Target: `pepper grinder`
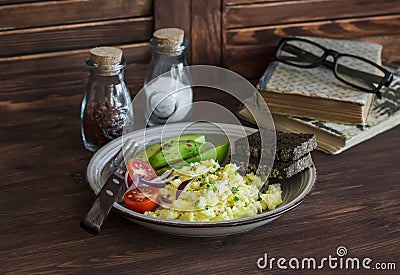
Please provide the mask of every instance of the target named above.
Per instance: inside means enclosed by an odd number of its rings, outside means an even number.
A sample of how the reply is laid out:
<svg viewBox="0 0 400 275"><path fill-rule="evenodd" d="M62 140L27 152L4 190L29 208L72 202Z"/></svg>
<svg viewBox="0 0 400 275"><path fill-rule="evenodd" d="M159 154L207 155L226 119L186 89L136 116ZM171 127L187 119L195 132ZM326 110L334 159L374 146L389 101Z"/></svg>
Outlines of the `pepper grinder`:
<svg viewBox="0 0 400 275"><path fill-rule="evenodd" d="M97 47L90 50L90 56L86 62L88 69L88 79L81 107L81 132L84 145L86 149L93 152L110 141L122 135L123 127L133 127L133 112L130 108L131 100L130 94L124 80L124 68L126 64L122 54L122 50L112 47Z"/></svg>

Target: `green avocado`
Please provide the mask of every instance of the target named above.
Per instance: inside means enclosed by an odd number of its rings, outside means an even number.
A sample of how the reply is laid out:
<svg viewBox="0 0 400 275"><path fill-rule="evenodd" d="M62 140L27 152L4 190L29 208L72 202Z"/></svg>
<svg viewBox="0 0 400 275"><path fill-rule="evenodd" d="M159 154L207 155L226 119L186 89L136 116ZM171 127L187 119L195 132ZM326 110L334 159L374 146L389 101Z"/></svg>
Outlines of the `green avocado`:
<svg viewBox="0 0 400 275"><path fill-rule="evenodd" d="M189 140L194 141L200 143L205 143L205 137L204 135L194 134L184 134L186 135L177 136L163 140L163 144L168 143L172 141L178 141ZM161 142L158 142L147 147L146 150L140 152L133 158L137 158L146 161L155 154L160 151L161 147Z"/></svg>
<svg viewBox="0 0 400 275"><path fill-rule="evenodd" d="M160 175L166 171L172 168L178 169L182 167L191 163L198 162L204 160L214 159L220 163L222 163L224 160L227 154L229 147L229 142L226 142L212 149L207 150L204 152L200 152L200 154L176 163L171 165L172 166L166 166L157 170L157 174Z"/></svg>
<svg viewBox="0 0 400 275"><path fill-rule="evenodd" d="M162 145L162 149L148 159L153 168L158 169L172 163L175 163L180 161L186 159L199 155L200 151L200 148L202 144L191 140L187 140L183 141L173 141L166 143Z"/></svg>

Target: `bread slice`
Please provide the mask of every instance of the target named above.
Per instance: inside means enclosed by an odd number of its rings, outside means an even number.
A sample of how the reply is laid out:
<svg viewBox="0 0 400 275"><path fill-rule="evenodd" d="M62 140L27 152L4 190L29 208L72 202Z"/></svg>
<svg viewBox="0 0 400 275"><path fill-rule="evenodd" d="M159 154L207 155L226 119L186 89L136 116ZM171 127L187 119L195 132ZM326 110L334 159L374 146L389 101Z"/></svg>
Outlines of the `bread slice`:
<svg viewBox="0 0 400 275"><path fill-rule="evenodd" d="M296 174L312 166L313 165L313 161L310 153L307 154L299 159L292 162L284 162L276 161L274 164L269 176L270 179L286 179L290 178Z"/></svg>
<svg viewBox="0 0 400 275"><path fill-rule="evenodd" d="M263 177L268 176L269 179L279 180L283 179L287 179L313 165L312 157L310 153L309 153L297 160L290 162L275 161L269 174L266 174L271 166L271 162L268 161L268 159L264 159L261 165L258 158L249 158L245 156L239 155L235 155L231 156L230 162L235 164L239 167L238 171L242 174L253 173L259 176Z"/></svg>
<svg viewBox="0 0 400 275"><path fill-rule="evenodd" d="M276 136L276 153L275 158L279 161L295 161L306 155L317 147L317 143L314 134L306 134L286 133L277 131ZM251 158L261 158L261 151L265 157L272 154L271 147L273 139L270 133L262 131L263 139L261 142L260 131L258 131L248 136L235 141L235 153L239 155L247 156ZM263 141L264 146L260 145Z"/></svg>

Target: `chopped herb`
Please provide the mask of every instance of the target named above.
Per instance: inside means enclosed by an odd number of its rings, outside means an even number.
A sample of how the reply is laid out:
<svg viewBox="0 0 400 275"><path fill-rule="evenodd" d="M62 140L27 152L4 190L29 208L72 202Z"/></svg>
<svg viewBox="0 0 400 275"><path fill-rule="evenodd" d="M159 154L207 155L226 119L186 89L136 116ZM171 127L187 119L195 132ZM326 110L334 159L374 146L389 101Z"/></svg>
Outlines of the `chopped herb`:
<svg viewBox="0 0 400 275"><path fill-rule="evenodd" d="M202 178L205 178L205 176L206 175L202 174Z"/></svg>
<svg viewBox="0 0 400 275"><path fill-rule="evenodd" d="M236 202L239 201L239 197L235 196L234 196L233 200Z"/></svg>
<svg viewBox="0 0 400 275"><path fill-rule="evenodd" d="M214 194L218 189L217 186L213 186L213 190Z"/></svg>
<svg viewBox="0 0 400 275"><path fill-rule="evenodd" d="M232 193L234 194L238 192L238 187L232 187L231 190Z"/></svg>
<svg viewBox="0 0 400 275"><path fill-rule="evenodd" d="M208 184L207 182L206 187L208 190L211 186L211 184L209 183Z"/></svg>
<svg viewBox="0 0 400 275"><path fill-rule="evenodd" d="M207 205L205 206L205 210L207 210L211 207L208 205Z"/></svg>
<svg viewBox="0 0 400 275"><path fill-rule="evenodd" d="M196 200L195 205L196 206L198 206L200 202L200 200Z"/></svg>
<svg viewBox="0 0 400 275"><path fill-rule="evenodd" d="M207 183L202 182L200 182L200 187L202 187Z"/></svg>

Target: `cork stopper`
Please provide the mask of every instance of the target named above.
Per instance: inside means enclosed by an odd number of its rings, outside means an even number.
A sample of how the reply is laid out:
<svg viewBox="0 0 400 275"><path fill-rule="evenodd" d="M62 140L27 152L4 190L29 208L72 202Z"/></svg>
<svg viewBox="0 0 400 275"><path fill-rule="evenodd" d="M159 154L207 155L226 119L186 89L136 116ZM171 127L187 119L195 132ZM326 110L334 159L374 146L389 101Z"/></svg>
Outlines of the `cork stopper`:
<svg viewBox="0 0 400 275"><path fill-rule="evenodd" d="M173 47L177 45L181 45L183 43L184 39L184 32L182 29L176 28L165 28L157 30L153 34L154 39L156 43L156 44L160 44Z"/></svg>
<svg viewBox="0 0 400 275"><path fill-rule="evenodd" d="M92 48L90 51L90 56L92 63L99 65L103 65L107 66L117 64L121 62L122 56L122 50L119 49L114 47L95 47L97 48Z"/></svg>

